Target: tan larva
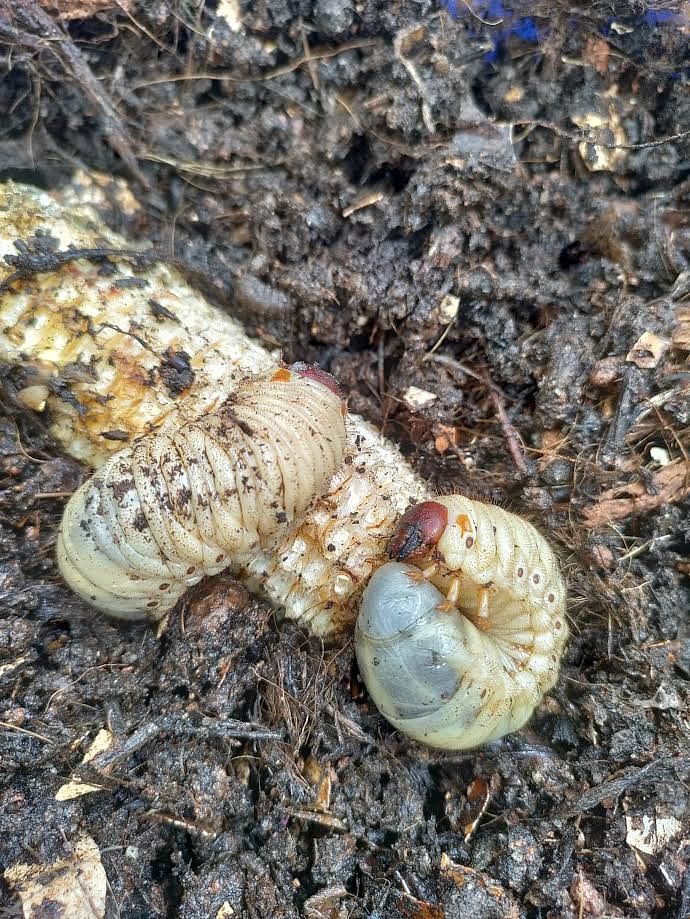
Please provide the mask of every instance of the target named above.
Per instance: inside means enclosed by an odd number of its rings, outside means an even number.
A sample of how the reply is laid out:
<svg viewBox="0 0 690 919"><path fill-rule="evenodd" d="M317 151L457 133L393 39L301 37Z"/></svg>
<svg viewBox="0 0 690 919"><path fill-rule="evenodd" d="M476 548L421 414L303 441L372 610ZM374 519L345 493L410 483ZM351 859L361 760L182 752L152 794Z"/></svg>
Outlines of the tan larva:
<svg viewBox="0 0 690 919"><path fill-rule="evenodd" d="M465 749L494 740L523 726L547 691L555 684L566 636L565 588L556 558L546 539L527 521L500 508L455 495L412 506L399 522L390 544L391 555L400 561L414 561L415 566L393 562L380 567L365 590L354 641L362 677L377 707L394 726L416 739L440 748Z"/></svg>
<svg viewBox="0 0 690 919"><path fill-rule="evenodd" d="M236 322L210 305L188 285L177 270L159 263L138 272L130 260L110 258L116 272L102 272L102 263L82 258L13 283L0 297L0 360L18 369L21 401L44 413L52 433L64 450L96 470L124 444L160 425L178 425L211 411L247 378L270 375L279 365L279 357L248 337ZM310 507L302 524L268 548L256 548L236 568L250 588L268 597L280 612L320 635L352 627L363 586L380 561L394 524L409 502L426 498L426 488L394 446L361 417L347 417L347 454L327 493ZM0 186L0 256L17 254L14 240L27 240L38 232L53 238L56 248L106 246L131 250L131 243L106 227L86 199L99 194L95 185L66 190L64 204L54 195L10 182ZM175 355L188 355L191 373L181 391L170 386L166 371ZM135 275L144 286L118 285L119 278ZM0 283L14 271L0 262ZM124 190L121 196L125 206L132 200Z"/></svg>
<svg viewBox="0 0 690 919"><path fill-rule="evenodd" d="M323 494L343 459L345 444L344 405L338 393L306 367L294 371L280 370L268 381L248 381L211 413L181 425L169 424L113 455L69 500L58 535L57 555L61 573L72 589L93 606L121 618L159 617L171 609L187 588L206 576L239 564L256 549L267 549L299 523L313 500Z"/></svg>

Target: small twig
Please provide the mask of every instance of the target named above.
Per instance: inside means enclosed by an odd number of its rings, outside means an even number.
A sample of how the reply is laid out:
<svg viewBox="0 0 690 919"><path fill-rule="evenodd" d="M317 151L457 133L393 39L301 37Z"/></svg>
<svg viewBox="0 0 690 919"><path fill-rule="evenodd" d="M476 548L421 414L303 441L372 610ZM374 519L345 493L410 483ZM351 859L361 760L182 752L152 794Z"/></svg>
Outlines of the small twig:
<svg viewBox="0 0 690 919"><path fill-rule="evenodd" d="M484 19L475 11L467 0L461 0L461 1L473 17L474 18L484 25L491 26L496 26L502 24L504 20L502 18L495 20L490 20Z"/></svg>
<svg viewBox="0 0 690 919"><path fill-rule="evenodd" d="M20 733L34 738L54 746L56 742L43 735L37 733L28 729L23 728L4 721L0 721L0 727L9 731Z"/></svg>
<svg viewBox="0 0 690 919"><path fill-rule="evenodd" d="M690 757L684 756L675 757L655 755L654 760L642 767L630 767L625 769L617 776L594 787L589 790L579 794L576 801L562 806L557 812L558 816L563 817L572 816L597 806L606 798L616 798L628 789L645 780L658 782L661 777L667 775L674 767L677 771L690 764Z"/></svg>
<svg viewBox="0 0 690 919"><path fill-rule="evenodd" d="M377 347L377 379L379 391L379 399L383 401L385 390L385 331L381 331Z"/></svg>
<svg viewBox="0 0 690 919"><path fill-rule="evenodd" d="M529 469L523 455L518 435L507 415L502 397L493 385L490 389L490 396L494 404L506 441L511 456L519 472L524 476L529 475Z"/></svg>
<svg viewBox="0 0 690 919"><path fill-rule="evenodd" d="M428 361L442 365L471 377L503 395L498 387L487 377L478 372L473 370L465 364L453 358L442 355L434 354L432 349L422 360L423 363Z"/></svg>
<svg viewBox="0 0 690 919"><path fill-rule="evenodd" d="M143 160L171 166L179 172L211 179L223 180L235 175L240 175L248 172L267 171L279 168L282 164L281 160L268 164L244 164L236 166L229 166L224 164L206 163L199 161L181 160L171 157L163 156L151 151L143 151L139 157Z"/></svg>
<svg viewBox="0 0 690 919"><path fill-rule="evenodd" d="M508 417L505 407L506 396L498 385L494 383L486 373L474 371L461 362L443 355L434 354L433 349L423 358L423 362L430 361L467 375L482 383L489 391L490 397L493 403L512 459L520 474L526 477L529 473L529 468L525 460L518 434Z"/></svg>
<svg viewBox="0 0 690 919"><path fill-rule="evenodd" d="M404 55L402 48L405 41L417 30L417 26L402 30L396 34L393 44L395 55L406 70L417 88L421 103L422 118L428 132L433 135L436 130L424 83L418 72L416 65Z"/></svg>
<svg viewBox="0 0 690 919"><path fill-rule="evenodd" d="M56 499L70 497L73 493L73 491L56 491L52 492L44 492L36 493L31 496L32 500L37 500Z"/></svg>
<svg viewBox="0 0 690 919"><path fill-rule="evenodd" d="M301 34L303 50L305 59L307 62L307 66L314 90L318 92L320 89L320 84L318 71L311 56L311 54L305 29L301 20L299 26Z"/></svg>
<svg viewBox="0 0 690 919"><path fill-rule="evenodd" d="M599 139L594 131L583 130L576 132L566 130L550 122L535 120L521 120L514 123L514 126L519 124L534 127L541 127L554 132L557 136L575 143L589 142L606 149L617 150L635 150L655 147L690 137L690 130L677 133L655 140L632 144L621 144Z"/></svg>
<svg viewBox="0 0 690 919"><path fill-rule="evenodd" d="M142 818L159 823L167 824L192 835L196 835L204 839L215 839L219 834L214 830L197 822L190 821L161 811L148 811L142 815Z"/></svg>
<svg viewBox="0 0 690 919"><path fill-rule="evenodd" d="M120 744L97 756L87 764L90 769L95 769L100 772L111 768L115 764L125 759L162 733L209 736L224 738L231 741L240 740L256 741L271 740L281 740L285 737L282 732L269 729L259 724L231 719L216 719L200 715L193 724L187 715L170 714L160 716L137 730Z"/></svg>
<svg viewBox="0 0 690 919"><path fill-rule="evenodd" d="M100 113L103 130L110 144L123 160L134 177L146 188L150 187L148 181L139 168L135 154L129 141L124 123L81 53L68 35L35 0L23 0L19 3L10 3L5 0L2 4L3 17L0 21L0 31L6 32L11 29L16 33L16 41L29 47L43 49L50 50L60 62L64 70L72 76L90 101Z"/></svg>
<svg viewBox="0 0 690 919"><path fill-rule="evenodd" d="M432 355L436 352L443 342L448 335L451 329L455 322L455 318L447 324L445 328L436 342L425 356L424 361L430 360Z"/></svg>
<svg viewBox="0 0 690 919"><path fill-rule="evenodd" d="M130 89L134 91L156 85L175 82L181 82L202 80L223 81L242 83L265 82L290 73L304 65L314 61L329 59L349 51L370 47L380 43L376 38L346 42L334 49L311 49L309 55L303 55L291 62L257 76L239 76L225 72L204 72L166 76L135 84Z"/></svg>

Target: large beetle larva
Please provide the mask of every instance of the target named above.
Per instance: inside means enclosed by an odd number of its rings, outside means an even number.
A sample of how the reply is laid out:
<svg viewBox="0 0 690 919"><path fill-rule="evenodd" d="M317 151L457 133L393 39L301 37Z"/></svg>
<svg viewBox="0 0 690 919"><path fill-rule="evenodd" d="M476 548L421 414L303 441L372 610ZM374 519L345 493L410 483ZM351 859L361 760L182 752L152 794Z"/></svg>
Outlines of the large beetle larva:
<svg viewBox="0 0 690 919"><path fill-rule="evenodd" d="M278 369L270 379L245 382L214 411L196 420L164 426L113 455L69 500L58 535L57 552L61 573L72 589L93 606L121 618L159 617L169 610L190 585L231 565L237 566L248 553L268 547L301 521L312 500L323 494L343 459L345 444L344 403L333 378L316 368L295 364L292 370Z"/></svg>
<svg viewBox="0 0 690 919"><path fill-rule="evenodd" d="M379 567L365 590L354 637L360 671L369 692L380 711L396 728L424 743L443 748L464 749L494 740L524 725L545 693L555 685L567 632L565 616L565 588L556 557L544 537L527 521L502 509L455 495L414 505L402 516L389 544L389 553L398 560Z"/></svg>
<svg viewBox="0 0 690 919"><path fill-rule="evenodd" d="M250 378L267 377L279 367L279 355L266 349L225 312L209 304L173 266L155 261L143 268L117 251L133 252L133 243L105 226L95 205L106 204L100 184L81 174L73 183L50 193L10 181L0 184L0 361L7 369L20 401L41 413L49 431L66 452L97 471L125 443L171 422L203 416ZM236 573L250 589L266 596L280 612L318 636L352 630L363 586L380 562L395 523L409 504L429 497L426 486L392 443L360 416L347 415L347 456L325 495L310 506L302 523L265 548L258 547L239 561ZM78 254L98 252L105 245L113 254L95 258ZM27 277L17 276L17 260L27 262ZM122 201L132 203L132 193L120 186ZM187 366L182 377L170 372L181 362Z"/></svg>
<svg viewBox="0 0 690 919"><path fill-rule="evenodd" d="M369 582L357 639L359 662L375 702L397 727L432 745L463 748L489 740L524 724L541 695L553 685L566 635L563 586L552 553L538 532L515 516L459 497L428 501L429 491L395 447L361 417L348 415L346 457L331 482L305 489L303 499L329 488L307 508L303 521L274 519L267 529L244 533L230 552L254 542L254 548L232 558L232 567L250 589L262 592L285 614L318 635L350 631L364 586ZM19 401L45 413L50 431L65 451L100 472L68 506L68 518L93 489L125 437L136 451L139 438L154 428L158 439L211 412L227 398L246 391L246 379L268 379L280 362L225 314L209 305L173 267L155 261L145 269L116 251L132 251L131 243L105 226L91 202L99 202L99 187L82 176L76 185L54 194L8 182L0 185L0 257L0 361L8 367ZM107 544L118 562L133 551L141 580L125 577L127 597L116 603L106 581L105 609L114 614L157 618L191 582L222 565L217 556L202 555L200 570L168 566L154 546L152 563L135 538ZM405 635L399 616L416 603L450 643L438 648L422 633L420 656L402 654ZM63 570L82 594L91 599L90 578L101 579L106 569L100 552L95 562L63 559ZM125 467L120 467L115 479L124 485L119 499L99 502L118 532L120 499L130 535L137 524ZM403 663L401 685L395 682L395 659L389 670L394 682L366 674L369 663L378 672L384 651ZM464 678L444 669L465 653L465 642L477 652ZM73 532L66 518L60 544L82 550L92 537ZM322 409L329 403L342 424L340 399L314 381ZM462 678L452 723L446 705ZM387 544L400 564L381 565ZM99 252L105 244L113 254L93 258L79 253ZM178 479L167 491L181 496ZM138 591L139 608L131 609Z"/></svg>

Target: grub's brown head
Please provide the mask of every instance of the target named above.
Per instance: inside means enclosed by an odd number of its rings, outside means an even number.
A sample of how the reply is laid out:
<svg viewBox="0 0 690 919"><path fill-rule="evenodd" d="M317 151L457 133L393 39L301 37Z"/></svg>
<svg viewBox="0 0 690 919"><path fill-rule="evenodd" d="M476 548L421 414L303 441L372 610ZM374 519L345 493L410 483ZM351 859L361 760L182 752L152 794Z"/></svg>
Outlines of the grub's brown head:
<svg viewBox="0 0 690 919"><path fill-rule="evenodd" d="M344 401L343 393L335 377L323 369L317 364L309 364L305 362L296 362L291 365L289 370L303 377L314 380L324 386L332 392L339 398Z"/></svg>
<svg viewBox="0 0 690 919"><path fill-rule="evenodd" d="M388 544L388 554L398 561L408 561L424 557L430 554L442 536L448 523L448 510L438 502L428 501L410 506L399 520Z"/></svg>

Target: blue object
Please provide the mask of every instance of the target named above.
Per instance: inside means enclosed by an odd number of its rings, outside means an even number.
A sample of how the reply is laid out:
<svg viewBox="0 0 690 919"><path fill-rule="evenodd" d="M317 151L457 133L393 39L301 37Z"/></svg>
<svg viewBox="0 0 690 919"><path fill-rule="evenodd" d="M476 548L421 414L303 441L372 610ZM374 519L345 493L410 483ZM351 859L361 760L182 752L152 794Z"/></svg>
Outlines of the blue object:
<svg viewBox="0 0 690 919"><path fill-rule="evenodd" d="M481 20L489 28L481 30L482 35L489 35L493 42L493 49L484 54L484 60L488 63L495 62L508 40L516 37L528 43L537 44L547 36L546 21L542 20L539 26L533 17L517 14L500 0L442 0L442 4L451 16L468 20L473 34L480 35ZM679 14L672 10L649 10L632 17L622 17L633 27L654 27L668 25L674 25L678 22ZM611 24L616 20L611 18L602 29L602 34L609 35ZM473 20L475 27L471 26Z"/></svg>

